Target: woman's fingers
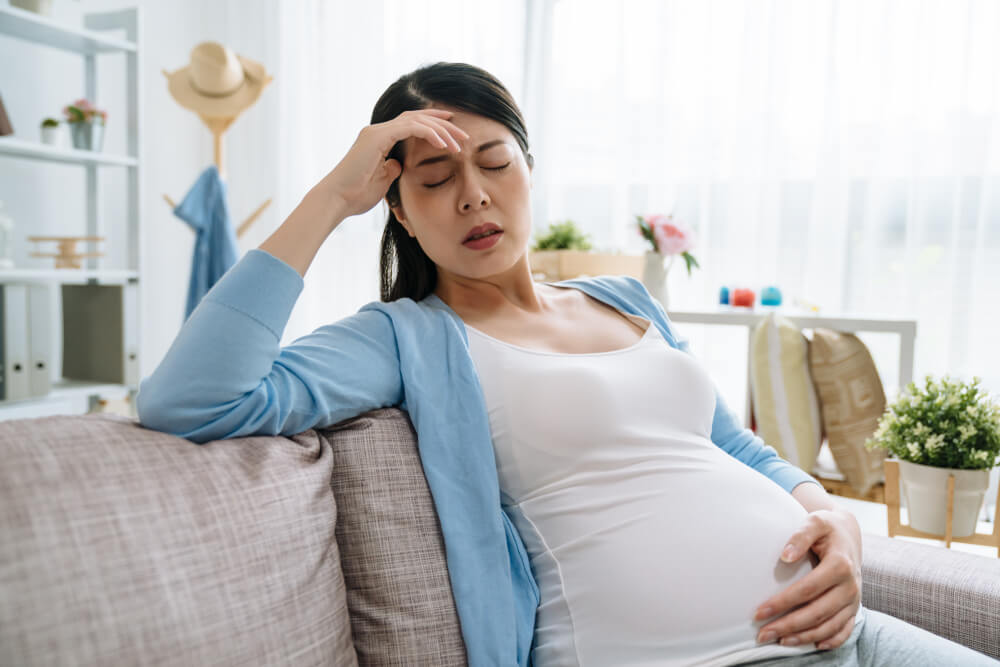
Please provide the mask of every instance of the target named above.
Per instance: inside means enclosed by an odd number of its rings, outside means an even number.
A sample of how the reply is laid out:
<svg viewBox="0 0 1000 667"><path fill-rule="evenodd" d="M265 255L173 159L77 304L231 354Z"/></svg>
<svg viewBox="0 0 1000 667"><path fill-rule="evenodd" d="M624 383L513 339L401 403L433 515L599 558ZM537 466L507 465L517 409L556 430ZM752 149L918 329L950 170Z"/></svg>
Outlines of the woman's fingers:
<svg viewBox="0 0 1000 667"><path fill-rule="evenodd" d="M845 608L845 602L835 586L816 598L763 627L758 632L758 641L763 643L792 636L811 629L821 624L838 613Z"/></svg>
<svg viewBox="0 0 1000 667"><path fill-rule="evenodd" d="M802 632L796 633L783 637L780 643L786 646L804 645L813 643L825 645L816 648L834 648L840 645L849 636L854 624L854 617L857 611L851 607L845 607L829 618L815 627Z"/></svg>
<svg viewBox="0 0 1000 667"><path fill-rule="evenodd" d="M452 148L456 151L461 150L455 136L468 138L468 134L445 117L454 115L449 111L430 109L402 113L394 119L384 124L389 131L382 143L383 155L387 155L395 144L412 136L426 140L432 145L439 148Z"/></svg>

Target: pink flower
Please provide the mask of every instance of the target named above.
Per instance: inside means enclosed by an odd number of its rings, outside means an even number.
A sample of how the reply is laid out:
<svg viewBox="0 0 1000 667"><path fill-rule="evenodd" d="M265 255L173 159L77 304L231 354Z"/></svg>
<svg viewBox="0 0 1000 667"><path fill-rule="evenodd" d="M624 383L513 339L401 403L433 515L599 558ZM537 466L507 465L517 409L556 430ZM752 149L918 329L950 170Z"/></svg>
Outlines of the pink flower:
<svg viewBox="0 0 1000 667"><path fill-rule="evenodd" d="M667 256L681 254L688 251L694 247L693 231L687 225L674 221L670 216L654 215L646 219L652 230L660 253Z"/></svg>

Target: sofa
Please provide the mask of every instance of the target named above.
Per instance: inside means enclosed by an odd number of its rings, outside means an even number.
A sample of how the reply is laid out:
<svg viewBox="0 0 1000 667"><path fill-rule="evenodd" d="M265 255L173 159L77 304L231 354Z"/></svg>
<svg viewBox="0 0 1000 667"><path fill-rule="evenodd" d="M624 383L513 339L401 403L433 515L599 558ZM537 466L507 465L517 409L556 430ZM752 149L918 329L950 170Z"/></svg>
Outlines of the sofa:
<svg viewBox="0 0 1000 667"><path fill-rule="evenodd" d="M415 434L405 412L384 408L328 428L287 437L249 437L198 444L141 427L135 420L111 415L62 416L0 422L0 665L435 665L464 665L466 658L447 574L440 530L418 456ZM864 535L864 604L996 657L1000 657L1000 561L924 544Z"/></svg>

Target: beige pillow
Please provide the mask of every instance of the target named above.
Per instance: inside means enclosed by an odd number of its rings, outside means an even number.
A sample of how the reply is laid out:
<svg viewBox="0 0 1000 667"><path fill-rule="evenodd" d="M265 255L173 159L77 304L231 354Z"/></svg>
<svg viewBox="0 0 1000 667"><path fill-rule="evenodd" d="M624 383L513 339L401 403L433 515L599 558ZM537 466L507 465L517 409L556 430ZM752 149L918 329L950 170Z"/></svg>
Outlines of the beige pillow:
<svg viewBox="0 0 1000 667"><path fill-rule="evenodd" d="M328 485L333 464L329 444L312 430L295 437L250 437L199 444L143 428L123 417L97 415L0 421L0 665L161 665L165 666L356 665L335 533L337 510Z"/></svg>
<svg viewBox="0 0 1000 667"><path fill-rule="evenodd" d="M830 450L840 471L854 490L863 496L877 483L884 481L883 462L886 456L885 450L879 449L869 451L863 444L875 432L878 422L886 407L886 400L882 384L869 350L855 335L819 328L814 331L809 357L812 377L821 402L823 422Z"/></svg>
<svg viewBox="0 0 1000 667"><path fill-rule="evenodd" d="M781 457L807 472L811 472L822 443L820 409L809 372L808 355L808 341L799 329L787 319L772 313L759 324L752 333L750 358L751 394L758 435L769 445L775 448Z"/></svg>
<svg viewBox="0 0 1000 667"><path fill-rule="evenodd" d="M447 569L443 539L437 515L418 454L416 435L406 412L391 408L373 411L320 432L332 445L334 464L331 482L338 509L336 535L340 550L355 647L360 666L466 666L467 658Z"/></svg>

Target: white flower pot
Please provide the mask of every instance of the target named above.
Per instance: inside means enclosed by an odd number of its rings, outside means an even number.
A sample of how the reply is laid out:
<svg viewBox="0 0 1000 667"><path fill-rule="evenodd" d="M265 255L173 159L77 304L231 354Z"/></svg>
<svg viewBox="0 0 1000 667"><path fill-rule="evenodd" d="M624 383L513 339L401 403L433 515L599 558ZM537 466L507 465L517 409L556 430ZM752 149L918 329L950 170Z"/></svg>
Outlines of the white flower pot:
<svg viewBox="0 0 1000 667"><path fill-rule="evenodd" d="M901 490L906 503L910 526L915 529L936 535L945 535L947 508L947 481L949 474L954 474L955 478L952 537L967 537L975 532L977 520L989 482L989 470L955 469L930 466L899 460Z"/></svg>
<svg viewBox="0 0 1000 667"><path fill-rule="evenodd" d="M58 146L61 144L62 130L62 126L57 126L53 127L40 127L41 135L41 140L43 144L54 146Z"/></svg>

